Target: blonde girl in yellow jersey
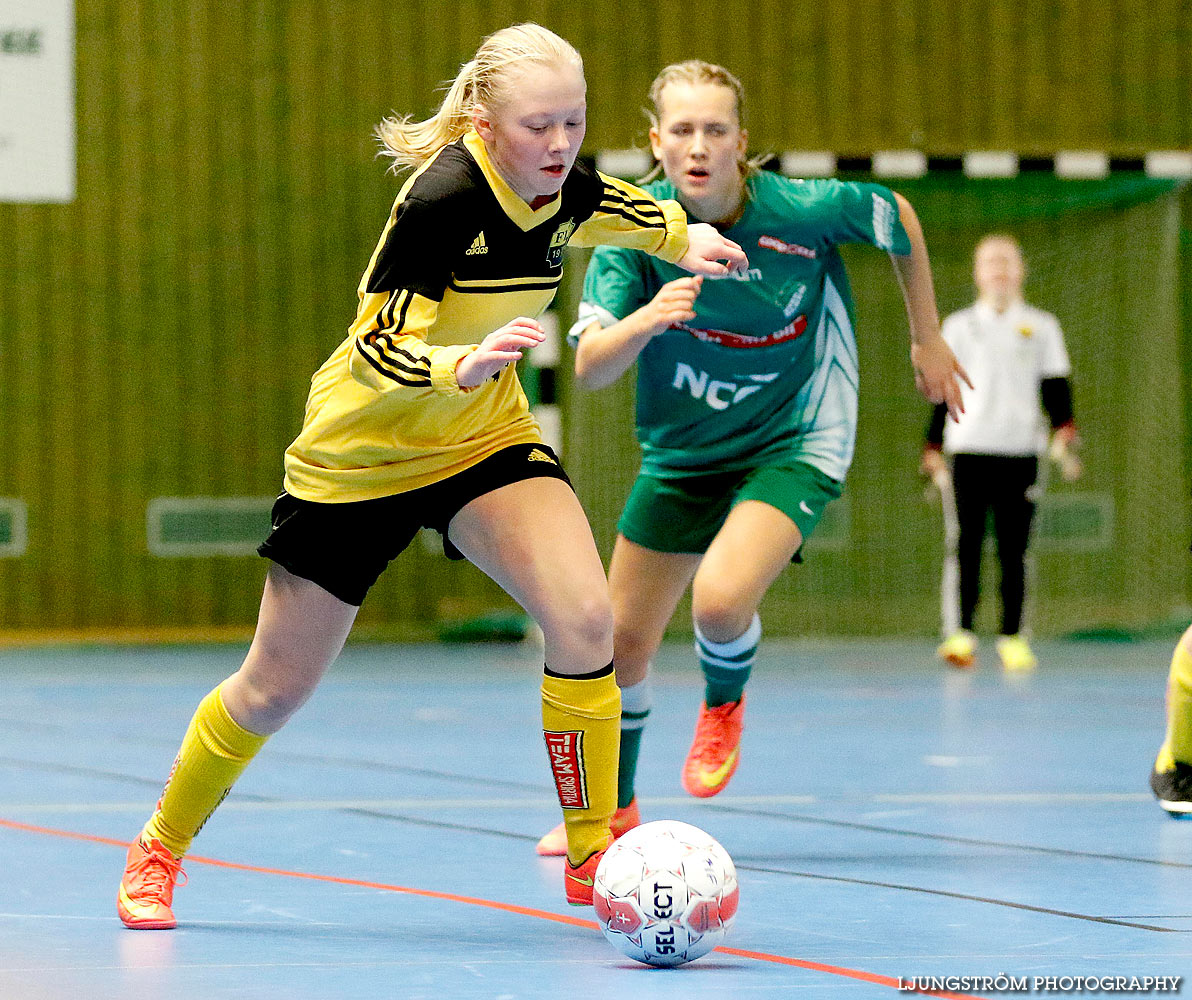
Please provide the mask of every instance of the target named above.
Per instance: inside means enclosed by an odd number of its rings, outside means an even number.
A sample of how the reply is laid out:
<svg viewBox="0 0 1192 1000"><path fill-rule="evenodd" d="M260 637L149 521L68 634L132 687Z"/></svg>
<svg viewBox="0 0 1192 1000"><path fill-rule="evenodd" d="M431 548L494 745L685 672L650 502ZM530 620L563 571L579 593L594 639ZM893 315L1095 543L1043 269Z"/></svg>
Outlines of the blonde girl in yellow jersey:
<svg viewBox="0 0 1192 1000"><path fill-rule="evenodd" d="M302 431L286 452L284 491L274 507L272 532L259 551L271 560L254 640L242 666L199 703L154 814L129 850L118 898L119 917L132 929L167 929L176 925L171 900L190 843L255 754L307 699L342 648L368 588L423 526L442 531L449 554L467 558L498 582L539 624L545 638L543 733L567 828L566 898L573 904L591 904L592 873L607 842L615 804L620 700L612 669L612 614L605 575L586 518L554 453L543 443L511 364L545 339L536 317L550 302L561 279L563 246L605 243L642 249L698 274L718 275L746 267L745 253L706 224L688 225L680 207L575 163L585 131L586 89L580 56L566 41L537 25L523 24L491 34L460 72L437 114L426 121L388 118L377 131L395 166L416 168L402 187L361 282L357 314L345 340L313 378Z"/></svg>

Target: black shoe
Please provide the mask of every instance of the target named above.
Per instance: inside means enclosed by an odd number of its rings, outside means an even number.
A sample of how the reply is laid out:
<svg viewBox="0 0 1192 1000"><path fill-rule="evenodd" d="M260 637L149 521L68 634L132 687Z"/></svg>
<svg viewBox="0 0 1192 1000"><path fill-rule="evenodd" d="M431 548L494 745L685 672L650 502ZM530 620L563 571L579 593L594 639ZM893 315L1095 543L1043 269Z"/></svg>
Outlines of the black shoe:
<svg viewBox="0 0 1192 1000"><path fill-rule="evenodd" d="M1150 778L1150 785L1162 808L1175 818L1182 819L1192 819L1192 765L1176 761L1174 769L1165 771L1153 771Z"/></svg>

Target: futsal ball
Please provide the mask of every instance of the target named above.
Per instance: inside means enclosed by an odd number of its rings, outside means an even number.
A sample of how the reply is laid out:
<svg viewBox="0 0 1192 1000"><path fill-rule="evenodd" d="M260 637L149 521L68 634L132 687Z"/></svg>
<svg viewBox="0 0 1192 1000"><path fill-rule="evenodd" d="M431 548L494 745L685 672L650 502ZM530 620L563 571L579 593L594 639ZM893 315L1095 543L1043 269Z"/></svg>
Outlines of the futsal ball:
<svg viewBox="0 0 1192 1000"><path fill-rule="evenodd" d="M734 919L738 903L738 886L734 864L725 849L705 831L679 821L656 821L637 826L614 842L604 855L596 871L593 890L596 915L607 939L626 956L651 966L678 966L704 955L722 943Z"/></svg>

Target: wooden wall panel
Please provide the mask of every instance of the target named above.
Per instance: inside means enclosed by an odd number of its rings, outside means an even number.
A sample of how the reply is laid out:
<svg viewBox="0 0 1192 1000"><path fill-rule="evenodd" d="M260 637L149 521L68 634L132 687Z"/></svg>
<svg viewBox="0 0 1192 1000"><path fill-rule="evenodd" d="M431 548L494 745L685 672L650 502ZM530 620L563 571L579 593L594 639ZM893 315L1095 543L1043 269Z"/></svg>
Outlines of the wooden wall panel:
<svg viewBox="0 0 1192 1000"><path fill-rule="evenodd" d="M646 88L663 63L695 56L727 64L747 86L754 149L827 149L849 154L916 145L938 155L991 147L1043 154L1066 148L1100 148L1121 155L1192 146L1192 7L1184 0L1058 0L1009 5L988 0L764 0L707 8L681 0L615 0L562 4L541 0L338 0L260 0L220 5L194 0L76 0L78 196L69 206L0 205L0 496L22 496L29 504L30 549L21 559L0 559L0 629L249 624L255 615L263 566L255 559L160 559L148 555L144 506L155 495L269 495L280 487L282 450L297 431L310 376L343 335L354 311L356 286L399 183L375 157L372 127L390 111L427 114L483 34L517 20L539 20L575 41L586 59L591 101L588 152L644 143ZM367 624L429 624L453 600L459 608L501 602L493 586L467 567L445 566L417 549L393 569L361 619Z"/></svg>

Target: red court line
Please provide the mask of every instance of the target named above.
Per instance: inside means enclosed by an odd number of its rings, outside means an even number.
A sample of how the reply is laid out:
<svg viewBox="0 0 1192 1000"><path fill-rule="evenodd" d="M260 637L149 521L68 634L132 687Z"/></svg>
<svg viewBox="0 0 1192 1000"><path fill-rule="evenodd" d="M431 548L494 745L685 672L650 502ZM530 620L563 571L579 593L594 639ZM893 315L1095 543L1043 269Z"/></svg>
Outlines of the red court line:
<svg viewBox="0 0 1192 1000"><path fill-rule="evenodd" d="M443 892L349 878L251 865L188 854L187 862L234 870L385 891L426 898L462 903L584 928L599 930L598 924L594 921L498 901ZM972 995L939 991L902 989L897 979L888 976L802 959L722 946L715 950L727 955L804 969L857 980L891 988L904 993L913 993L952 1000L985 1000ZM129 841L28 824L0 818L0 827L24 832L108 845L126 849Z"/></svg>

